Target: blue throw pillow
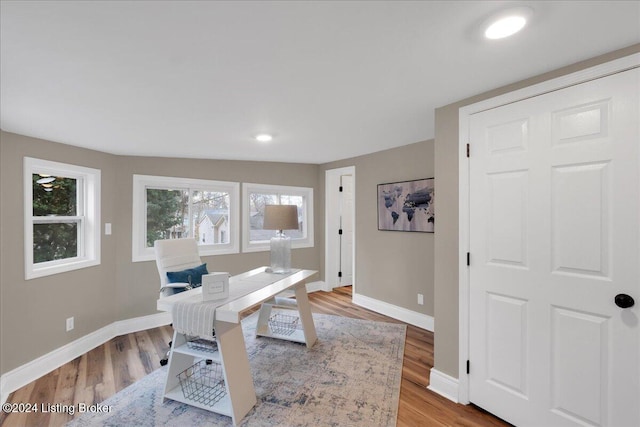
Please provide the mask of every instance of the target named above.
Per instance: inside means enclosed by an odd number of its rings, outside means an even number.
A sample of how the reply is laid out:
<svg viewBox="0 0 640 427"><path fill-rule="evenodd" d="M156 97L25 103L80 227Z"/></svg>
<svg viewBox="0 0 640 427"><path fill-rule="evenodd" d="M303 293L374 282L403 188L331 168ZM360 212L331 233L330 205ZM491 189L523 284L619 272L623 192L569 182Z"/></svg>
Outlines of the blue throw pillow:
<svg viewBox="0 0 640 427"><path fill-rule="evenodd" d="M200 286L202 282L202 275L208 274L206 264L199 265L200 266L175 272L167 272L168 283L190 283L194 287Z"/></svg>

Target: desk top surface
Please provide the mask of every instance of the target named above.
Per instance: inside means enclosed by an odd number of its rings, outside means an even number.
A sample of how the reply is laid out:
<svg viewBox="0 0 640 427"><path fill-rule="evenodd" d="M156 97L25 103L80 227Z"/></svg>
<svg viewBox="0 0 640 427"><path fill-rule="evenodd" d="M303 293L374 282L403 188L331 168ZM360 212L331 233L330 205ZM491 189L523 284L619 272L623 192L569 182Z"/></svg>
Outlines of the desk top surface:
<svg viewBox="0 0 640 427"><path fill-rule="evenodd" d="M216 319L238 323L240 319L241 312L270 298L281 292L291 288L318 273L313 270L292 270L291 274L280 274L267 272L267 267L260 267L229 278L229 296L224 300L218 301L219 305L216 309ZM202 302L202 289L200 287L166 297L157 300L157 309L161 311L171 311L173 304L177 302L191 302L195 303Z"/></svg>

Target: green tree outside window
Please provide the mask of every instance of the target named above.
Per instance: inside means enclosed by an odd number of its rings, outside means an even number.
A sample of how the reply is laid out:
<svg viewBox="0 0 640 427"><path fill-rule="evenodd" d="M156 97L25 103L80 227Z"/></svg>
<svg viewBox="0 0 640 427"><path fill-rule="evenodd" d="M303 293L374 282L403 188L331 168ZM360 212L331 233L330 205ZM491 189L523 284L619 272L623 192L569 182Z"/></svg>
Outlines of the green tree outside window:
<svg viewBox="0 0 640 427"><path fill-rule="evenodd" d="M33 217L47 217L47 223L33 223L33 247L34 263L38 263L70 258L78 257L78 205L77 201L78 179L63 177L51 177L39 174L32 174L33 198ZM61 217L56 221L50 221L51 217Z"/></svg>

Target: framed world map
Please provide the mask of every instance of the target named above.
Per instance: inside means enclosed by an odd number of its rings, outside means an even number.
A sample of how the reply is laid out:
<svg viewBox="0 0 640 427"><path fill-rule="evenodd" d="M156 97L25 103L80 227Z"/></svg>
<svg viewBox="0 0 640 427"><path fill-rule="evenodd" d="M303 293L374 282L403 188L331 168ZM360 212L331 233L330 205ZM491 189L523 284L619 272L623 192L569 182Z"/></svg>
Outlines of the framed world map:
<svg viewBox="0 0 640 427"><path fill-rule="evenodd" d="M434 178L416 180L382 184L377 185L378 207L378 230L390 231L425 232L433 234L435 222L434 201L435 194L434 187Z"/></svg>

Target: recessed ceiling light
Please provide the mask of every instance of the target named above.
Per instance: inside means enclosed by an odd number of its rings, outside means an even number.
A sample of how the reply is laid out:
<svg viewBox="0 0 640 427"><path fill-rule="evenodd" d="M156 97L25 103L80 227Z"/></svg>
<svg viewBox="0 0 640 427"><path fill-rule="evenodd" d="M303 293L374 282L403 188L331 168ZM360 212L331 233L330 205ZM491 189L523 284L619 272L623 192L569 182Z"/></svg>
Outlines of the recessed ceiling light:
<svg viewBox="0 0 640 427"><path fill-rule="evenodd" d="M491 17L486 24L484 34L487 39L501 39L512 35L523 29L533 12L532 8L526 7L519 7L517 8L508 9Z"/></svg>
<svg viewBox="0 0 640 427"><path fill-rule="evenodd" d="M257 135L256 135L255 139L260 142L268 142L272 140L273 138L271 135L267 134L259 134Z"/></svg>

